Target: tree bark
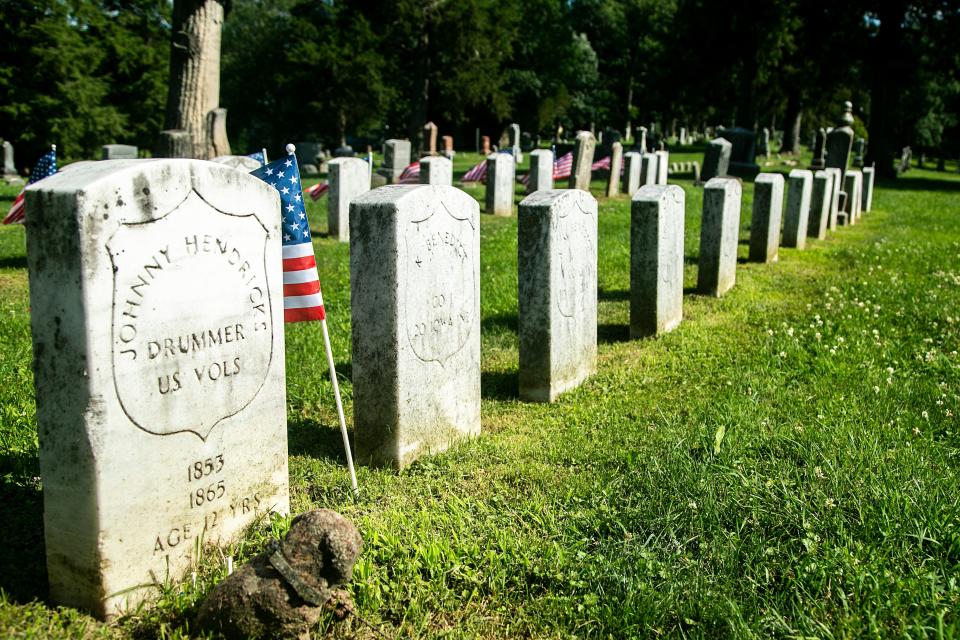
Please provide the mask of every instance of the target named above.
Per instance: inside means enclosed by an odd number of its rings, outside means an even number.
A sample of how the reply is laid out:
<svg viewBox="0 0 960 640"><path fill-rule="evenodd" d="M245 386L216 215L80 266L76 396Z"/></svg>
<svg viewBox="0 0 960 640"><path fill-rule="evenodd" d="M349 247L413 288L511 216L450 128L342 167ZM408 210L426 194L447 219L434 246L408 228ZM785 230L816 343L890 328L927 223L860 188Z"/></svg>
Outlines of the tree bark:
<svg viewBox="0 0 960 640"><path fill-rule="evenodd" d="M903 22L907 6L905 0L892 0L888 2L878 3L878 14L880 25L873 50L867 58L871 63L871 78L869 140L865 164L875 163L877 177L893 178L897 175L892 161L898 152L897 128L894 122L900 80L910 71L902 68L900 51L903 44Z"/></svg>
<svg viewBox="0 0 960 640"><path fill-rule="evenodd" d="M208 131L207 118L208 113L219 106L221 30L228 0L175 0L172 26L169 88L166 115L165 128L188 131L192 139L192 157L206 159L213 157L212 131Z"/></svg>
<svg viewBox="0 0 960 640"><path fill-rule="evenodd" d="M793 90L788 94L788 98L784 123L784 136L781 153L800 154L800 133L802 117L802 102L800 94L798 90Z"/></svg>

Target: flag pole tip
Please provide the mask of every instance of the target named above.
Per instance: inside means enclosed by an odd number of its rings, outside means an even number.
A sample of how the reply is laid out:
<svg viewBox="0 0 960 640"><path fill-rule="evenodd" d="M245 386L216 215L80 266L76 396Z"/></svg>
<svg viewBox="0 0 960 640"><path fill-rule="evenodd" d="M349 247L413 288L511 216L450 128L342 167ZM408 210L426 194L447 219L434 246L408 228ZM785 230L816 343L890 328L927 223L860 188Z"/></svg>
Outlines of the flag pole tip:
<svg viewBox="0 0 960 640"><path fill-rule="evenodd" d="M294 154L296 149L295 145L291 143L288 143L285 148L287 153L290 154Z"/></svg>
<svg viewBox="0 0 960 640"><path fill-rule="evenodd" d="M56 144L52 144L51 147L51 149L55 151L56 149Z"/></svg>

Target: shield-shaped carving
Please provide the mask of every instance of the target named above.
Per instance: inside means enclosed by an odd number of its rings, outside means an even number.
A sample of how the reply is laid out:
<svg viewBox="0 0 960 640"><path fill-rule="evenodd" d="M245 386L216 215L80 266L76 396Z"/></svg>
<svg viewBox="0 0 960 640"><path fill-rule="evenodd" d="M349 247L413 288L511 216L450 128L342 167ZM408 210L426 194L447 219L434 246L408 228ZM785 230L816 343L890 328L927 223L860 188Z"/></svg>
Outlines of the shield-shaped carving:
<svg viewBox="0 0 960 640"><path fill-rule="evenodd" d="M475 231L470 217L457 218L441 202L437 205L430 203L424 209L423 214L408 222L404 228L405 296L404 312L407 337L413 351L419 359L425 362L438 362L441 366L452 356L462 349L470 336L476 302L476 275L472 265L472 238Z"/></svg>
<svg viewBox="0 0 960 640"><path fill-rule="evenodd" d="M254 215L235 215L219 211L193 192L164 217L144 223L121 225L107 243L114 273L113 310L113 368L115 388L123 411L137 427L159 436L191 431L205 441L216 424L241 411L256 397L264 383L272 360L273 328L265 259L269 233Z"/></svg>
<svg viewBox="0 0 960 640"><path fill-rule="evenodd" d="M586 296L590 295L592 284L596 278L593 262L586 258L596 254L584 218L591 216L590 212L582 210L578 202L578 211L574 213L568 211L562 212L557 222L557 238L554 246L555 256L559 269L555 270L559 281L555 283L556 289L556 304L561 315L569 318L585 309Z"/></svg>

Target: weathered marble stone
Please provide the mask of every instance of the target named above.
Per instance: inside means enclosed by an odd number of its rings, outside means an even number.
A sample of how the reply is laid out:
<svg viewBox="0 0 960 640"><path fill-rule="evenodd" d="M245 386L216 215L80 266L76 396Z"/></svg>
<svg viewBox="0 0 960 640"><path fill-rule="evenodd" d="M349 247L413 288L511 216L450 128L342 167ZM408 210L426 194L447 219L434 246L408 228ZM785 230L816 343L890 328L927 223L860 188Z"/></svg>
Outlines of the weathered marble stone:
<svg viewBox="0 0 960 640"><path fill-rule="evenodd" d="M606 197L613 197L619 193L620 189L620 181L623 158L622 142L616 141L611 146L611 156L610 169L606 191Z"/></svg>
<svg viewBox="0 0 960 640"><path fill-rule="evenodd" d="M189 158L194 156L194 148L193 139L190 133L185 130L172 129L161 131L158 135L158 139L155 151L154 156L158 158Z"/></svg>
<svg viewBox="0 0 960 640"><path fill-rule="evenodd" d="M513 216L515 168L514 158L511 154L498 152L487 156L487 169L485 193L485 213L502 216Z"/></svg>
<svg viewBox="0 0 960 640"><path fill-rule="evenodd" d="M640 187L642 156L639 152L628 152L624 155L625 161L625 169L624 173L625 191L628 196L632 197Z"/></svg>
<svg viewBox="0 0 960 640"><path fill-rule="evenodd" d="M644 153L642 156L642 161L640 181L640 186L652 185L656 184L659 173L659 169L658 165L660 158L656 153Z"/></svg>
<svg viewBox="0 0 960 640"><path fill-rule="evenodd" d="M840 170L836 168L828 168L824 170L831 176L831 196L830 215L828 229L831 231L836 231L838 224L838 220L841 190Z"/></svg>
<svg viewBox="0 0 960 640"><path fill-rule="evenodd" d="M537 149L530 152L530 177L527 186L527 192L532 193L545 190L550 190L554 188L553 181L553 173L554 155L552 150L546 149Z"/></svg>
<svg viewBox="0 0 960 640"><path fill-rule="evenodd" d="M723 177L727 175L729 168L732 146L730 142L723 138L715 138L708 143L704 156L701 179L707 181L715 177Z"/></svg>
<svg viewBox="0 0 960 640"><path fill-rule="evenodd" d="M227 109L220 107L208 111L207 115L207 132L210 137L208 141L209 148L207 158L225 155L231 155L231 149L228 138L226 122L227 116Z"/></svg>
<svg viewBox="0 0 960 640"><path fill-rule="evenodd" d="M569 181L569 188L583 190L589 192L592 173L592 166L596 141L594 135L588 131L582 131L577 134L573 154L573 166Z"/></svg>
<svg viewBox="0 0 960 640"><path fill-rule="evenodd" d="M762 263L776 261L778 257L784 190L784 179L781 173L761 173L755 178L749 249L749 260Z"/></svg>
<svg viewBox="0 0 960 640"><path fill-rule="evenodd" d="M102 160L115 160L138 159L138 149L135 145L113 144L109 144L102 147Z"/></svg>
<svg viewBox="0 0 960 640"><path fill-rule="evenodd" d="M479 205L473 198L455 187L424 185L392 185L366 193L351 203L350 264L352 321L354 416L357 458L364 463L404 467L422 455L442 451L455 442L480 433L480 376Z"/></svg>
<svg viewBox="0 0 960 640"><path fill-rule="evenodd" d="M584 190L557 189L537 192L526 197L520 204L518 218L518 261L519 393L523 400L551 403L560 394L577 386L596 370L597 342L597 257L598 237L597 200Z"/></svg>
<svg viewBox="0 0 960 640"><path fill-rule="evenodd" d="M336 158L328 162L329 199L328 204L328 236L343 242L349 242L349 224L350 202L357 197L370 190L371 184L368 162L359 158Z"/></svg>
<svg viewBox="0 0 960 640"><path fill-rule="evenodd" d="M705 295L720 297L735 285L742 188L740 181L734 178L711 178L704 187L697 291Z"/></svg>
<svg viewBox="0 0 960 640"><path fill-rule="evenodd" d="M631 204L631 231L630 306L630 337L636 338L670 332L682 321L685 197L683 189L676 185L649 185L641 187L633 197Z"/></svg>
<svg viewBox="0 0 960 640"><path fill-rule="evenodd" d="M813 149L813 158L811 164L811 169L821 169L825 168L825 142L827 133L825 128L819 128L815 135Z"/></svg>
<svg viewBox="0 0 960 640"><path fill-rule="evenodd" d="M661 150L655 153L658 157L657 168L657 173L656 184L661 185L667 185L668 175L669 151Z"/></svg>
<svg viewBox="0 0 960 640"><path fill-rule="evenodd" d="M520 127L517 123L512 123L509 128L510 130L510 147L515 163L515 165L523 162L523 156L521 150L520 142L521 136Z"/></svg>
<svg viewBox="0 0 960 640"><path fill-rule="evenodd" d="M765 159L768 159L770 155L770 128L764 127L761 131L757 141L757 155L761 156Z"/></svg>
<svg viewBox="0 0 960 640"><path fill-rule="evenodd" d="M260 162L248 156L230 155L214 157L211 161L225 165L235 169L249 173L261 167ZM307 173L305 170L300 173Z"/></svg>
<svg viewBox="0 0 960 640"><path fill-rule="evenodd" d="M2 171L3 175L17 175L14 159L14 147L8 140L2 140L3 152L3 166Z"/></svg>
<svg viewBox="0 0 960 640"><path fill-rule="evenodd" d="M28 262L41 472L44 490L44 528L51 601L90 610L99 617L110 617L156 596L159 582L179 580L199 559L195 554L202 545L225 545L270 511L288 511L288 478L279 197L275 189L256 178L220 164L190 160L132 160L89 163L30 185L26 193Z"/></svg>
<svg viewBox="0 0 960 640"><path fill-rule="evenodd" d="M686 130L684 127L680 127L679 131L678 140L678 144L682 146L687 145L688 141Z"/></svg>
<svg viewBox="0 0 960 640"><path fill-rule="evenodd" d="M452 161L448 158L444 156L431 156L420 159L420 172L419 179L421 184L445 185L452 186Z"/></svg>
<svg viewBox="0 0 960 640"><path fill-rule="evenodd" d="M844 183L844 190L847 195L846 207L844 209L848 214L848 224L854 224L860 219L862 212L863 177L861 171L852 169L847 171Z"/></svg>
<svg viewBox="0 0 960 640"><path fill-rule="evenodd" d="M436 124L432 122L428 122L424 125L423 132L423 154L436 155L437 151L437 146L438 128Z"/></svg>
<svg viewBox="0 0 960 640"><path fill-rule="evenodd" d="M390 184L396 183L403 171L411 162L411 145L409 140L394 139L390 139L385 141L383 150L384 158L382 166L377 171L386 178Z"/></svg>
<svg viewBox="0 0 960 640"><path fill-rule="evenodd" d="M452 160L455 155L454 146L454 141L452 136L442 136L443 147L443 155L448 158Z"/></svg>
<svg viewBox="0 0 960 640"><path fill-rule="evenodd" d="M643 153L647 151L647 135L648 131L647 127L639 126L637 132L637 146L639 150Z"/></svg>
<svg viewBox="0 0 960 640"><path fill-rule="evenodd" d="M795 169L789 173L787 199L783 233L783 246L801 249L805 248L805 244L810 208L813 179L811 170Z"/></svg>
<svg viewBox="0 0 960 640"><path fill-rule="evenodd" d="M853 164L854 167L863 167L866 148L866 140L860 136L854 141L853 148L853 155L854 153Z"/></svg>
<svg viewBox="0 0 960 640"><path fill-rule="evenodd" d="M482 136L482 146L481 151L482 155L486 156L491 153L490 136Z"/></svg>
<svg viewBox="0 0 960 640"><path fill-rule="evenodd" d="M833 178L829 173L823 170L814 172L811 199L811 203L807 231L807 236L812 238L825 239L830 220Z"/></svg>
<svg viewBox="0 0 960 640"><path fill-rule="evenodd" d="M874 190L875 172L875 167L871 166L862 168L863 184L863 191L862 212L870 212L872 209L872 199Z"/></svg>

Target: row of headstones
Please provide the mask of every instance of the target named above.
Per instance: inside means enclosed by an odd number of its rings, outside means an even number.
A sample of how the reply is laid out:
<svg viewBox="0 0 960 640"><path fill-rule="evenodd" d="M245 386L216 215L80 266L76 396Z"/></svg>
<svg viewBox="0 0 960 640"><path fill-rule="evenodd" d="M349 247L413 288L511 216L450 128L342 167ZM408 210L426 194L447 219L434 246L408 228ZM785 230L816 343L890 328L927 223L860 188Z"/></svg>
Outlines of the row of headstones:
<svg viewBox="0 0 960 640"><path fill-rule="evenodd" d="M280 261L303 259L281 248L277 190L252 176L215 163L186 160L159 160L152 162L90 162L27 187L27 239L40 461L44 487L45 530L51 600L109 616L149 596L153 582L189 570L200 543L227 542L268 511L288 511L285 349L283 323L285 283ZM368 463L401 466L480 431L480 242L478 201L453 186L384 186L355 197L349 204L354 429L358 459ZM582 383L597 367L597 200L583 189L538 190L520 202L518 221L519 391L524 400L549 401ZM636 337L671 331L682 319L684 192L679 186L642 185L631 204L630 333ZM707 295L721 295L734 284L741 195L740 181L717 177L705 186L697 288ZM820 234L828 184L834 204L834 181L798 171L790 177L784 244L813 227L803 223L812 200ZM778 228L782 176L762 176L757 185L751 243L769 249ZM849 193L860 194L860 175L851 171Z"/></svg>

